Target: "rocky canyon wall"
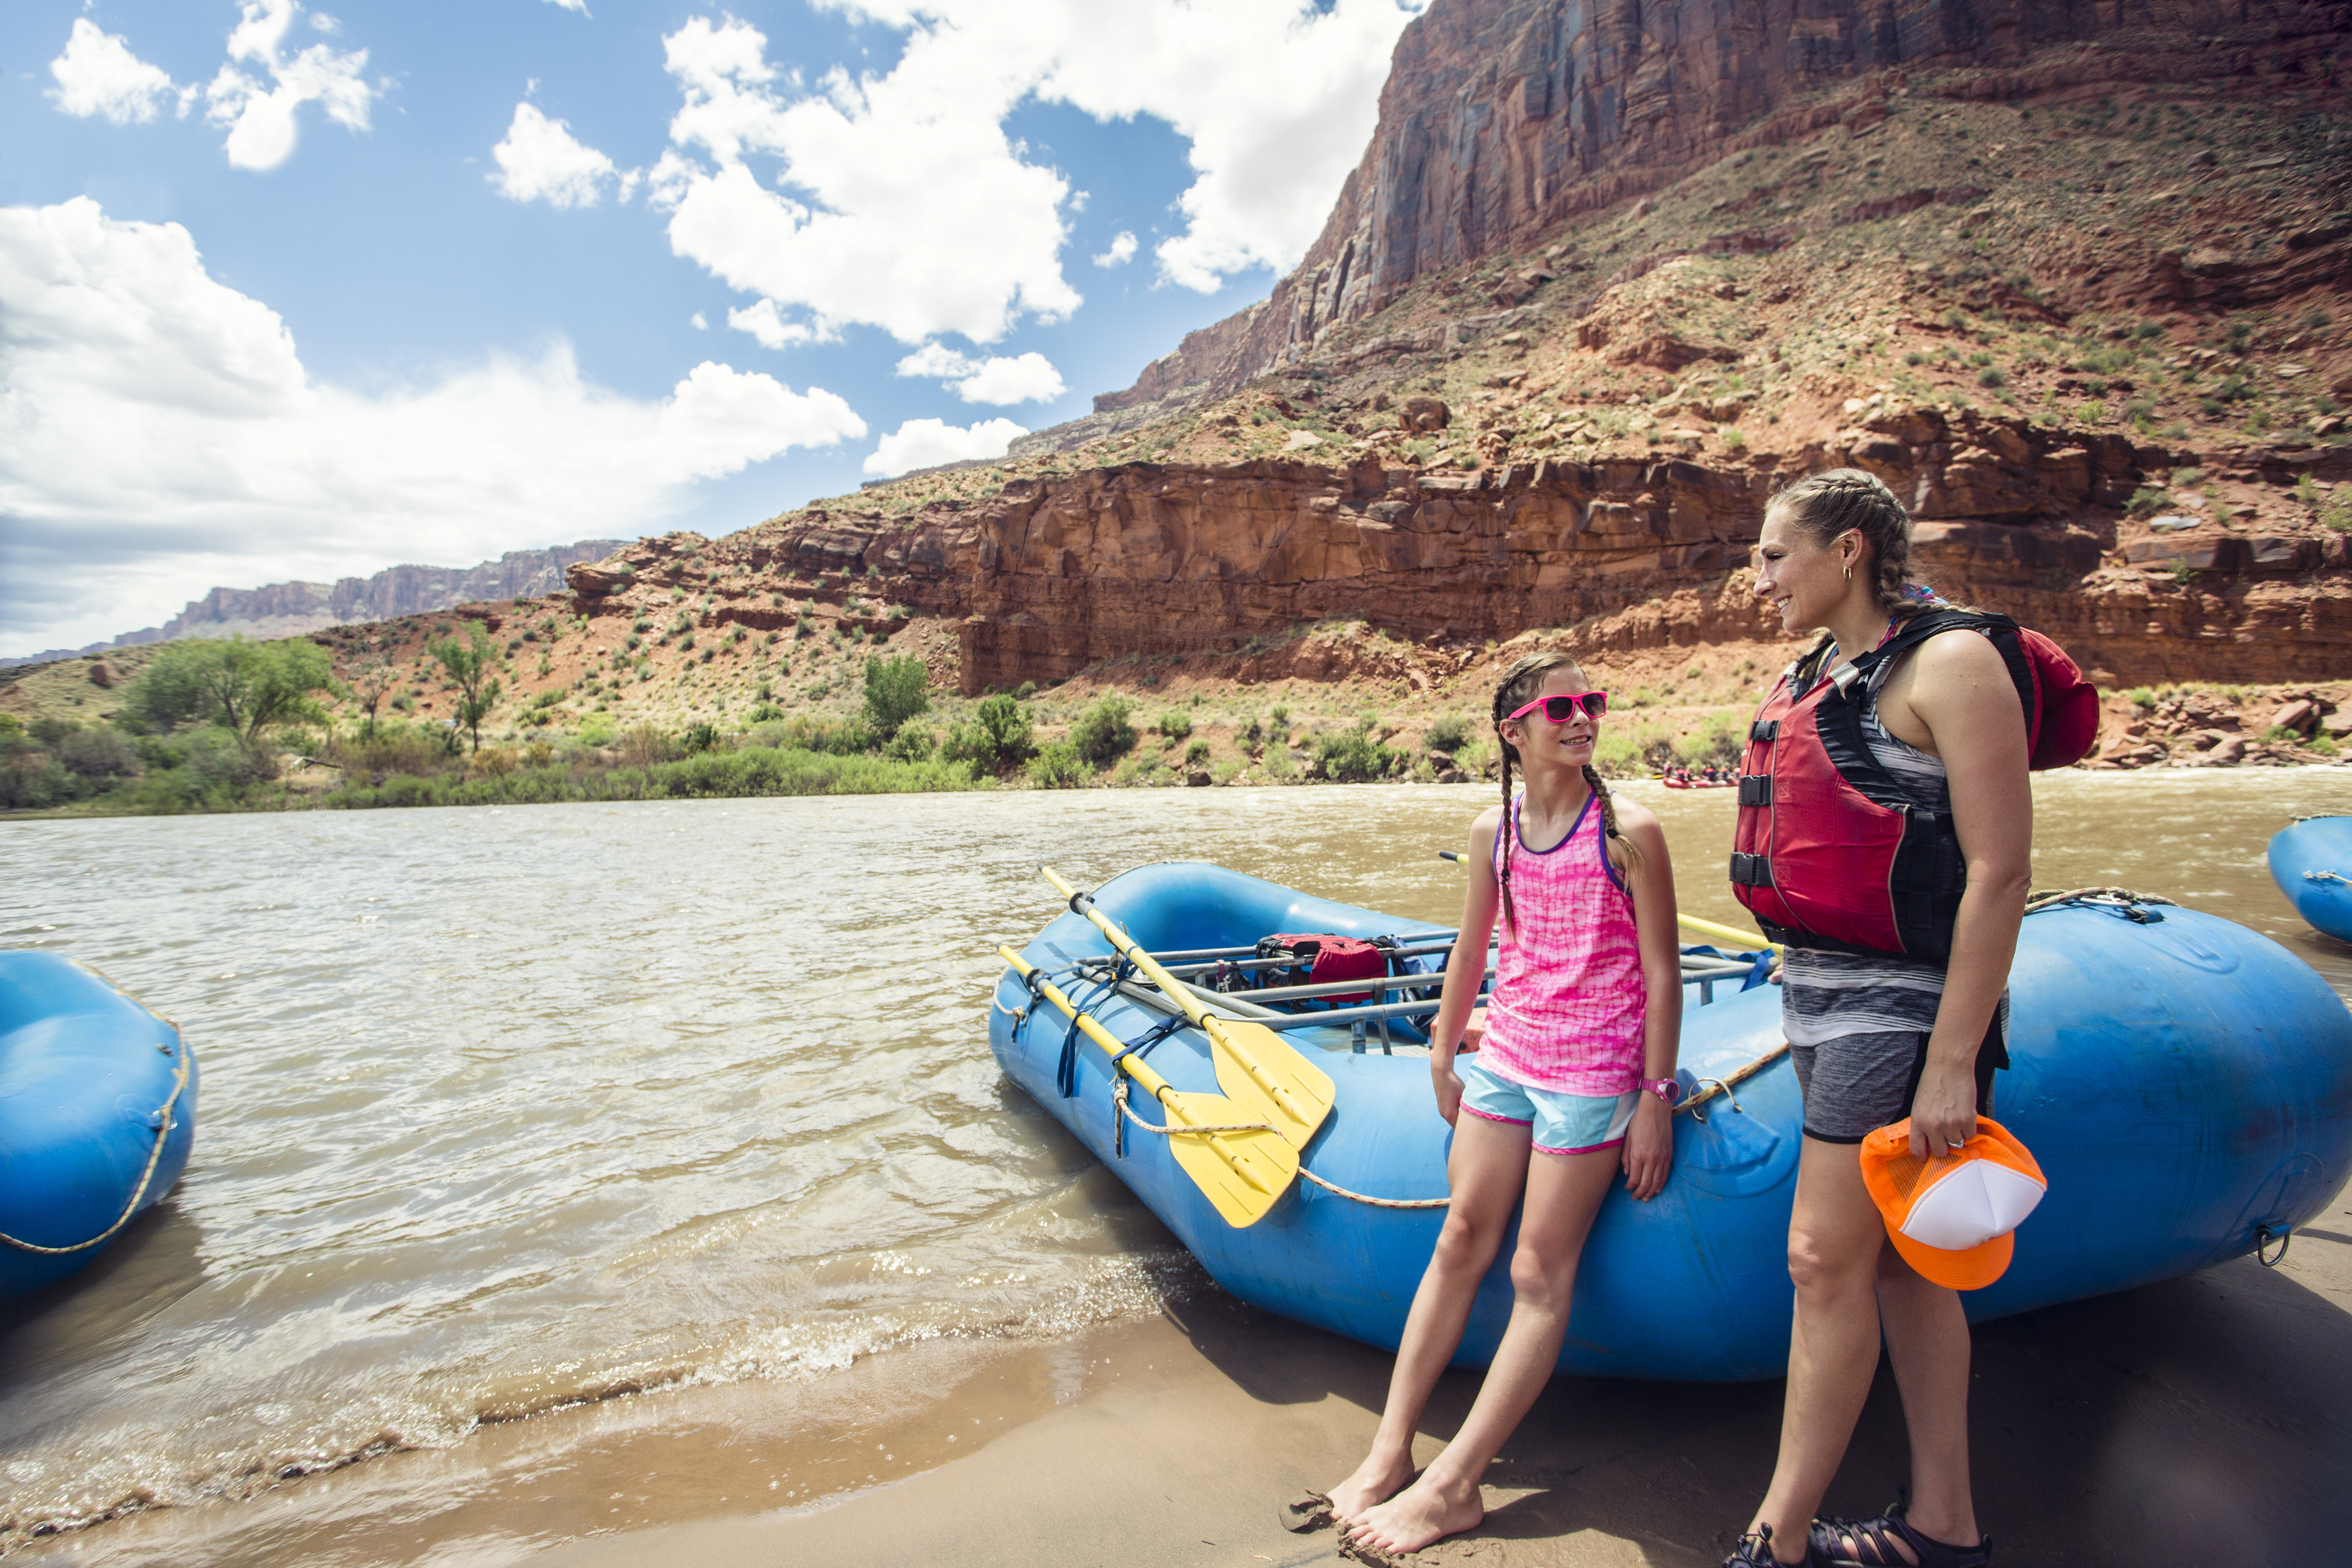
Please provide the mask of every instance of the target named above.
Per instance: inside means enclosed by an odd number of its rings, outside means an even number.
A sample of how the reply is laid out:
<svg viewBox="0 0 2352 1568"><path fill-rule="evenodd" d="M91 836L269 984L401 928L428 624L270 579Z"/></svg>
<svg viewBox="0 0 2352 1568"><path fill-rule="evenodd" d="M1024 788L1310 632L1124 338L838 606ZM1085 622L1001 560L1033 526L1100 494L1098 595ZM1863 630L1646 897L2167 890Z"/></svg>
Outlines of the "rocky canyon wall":
<svg viewBox="0 0 2352 1568"><path fill-rule="evenodd" d="M1127 389L1097 397L1097 412L1231 392L1255 375L1303 360L1334 327L1377 313L1423 276L1534 241L1568 220L1662 188L1738 150L1784 143L1842 121L1857 129L1885 114L1885 92L1912 71L1945 73L1930 90L1981 100L2011 99L2081 83L2295 78L2340 45L2347 6L2272 0L1439 0L1401 36L1372 140L1314 246L1265 302L1187 337Z"/></svg>

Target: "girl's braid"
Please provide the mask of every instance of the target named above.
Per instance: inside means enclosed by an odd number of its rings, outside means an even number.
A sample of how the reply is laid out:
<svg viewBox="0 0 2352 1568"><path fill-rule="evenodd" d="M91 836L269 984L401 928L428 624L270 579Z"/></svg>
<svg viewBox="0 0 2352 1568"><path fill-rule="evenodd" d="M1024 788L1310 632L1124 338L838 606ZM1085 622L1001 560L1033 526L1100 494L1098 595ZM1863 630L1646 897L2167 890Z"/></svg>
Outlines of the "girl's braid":
<svg viewBox="0 0 2352 1568"><path fill-rule="evenodd" d="M1497 844L1502 844L1505 832L1516 833L1511 818L1513 763L1519 759L1516 748L1503 737L1500 726L1506 716L1527 701L1540 684L1544 675L1554 668L1576 667L1574 658L1560 651L1544 651L1523 656L1505 670L1496 689L1491 709L1500 753L1500 773L1503 816L1497 830ZM1509 884L1511 854L1507 846L1501 850L1498 876L1506 929L1516 929L1515 907Z"/></svg>

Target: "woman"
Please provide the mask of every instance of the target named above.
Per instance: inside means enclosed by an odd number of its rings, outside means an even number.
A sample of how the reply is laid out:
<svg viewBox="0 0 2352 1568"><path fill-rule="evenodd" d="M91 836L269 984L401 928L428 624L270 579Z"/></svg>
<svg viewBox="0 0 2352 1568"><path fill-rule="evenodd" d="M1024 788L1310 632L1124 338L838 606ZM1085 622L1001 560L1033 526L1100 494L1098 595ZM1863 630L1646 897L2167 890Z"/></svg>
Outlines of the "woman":
<svg viewBox="0 0 2352 1568"><path fill-rule="evenodd" d="M1909 1117L1913 1153L1927 1158L1958 1149L1990 1106L1990 1072L2005 1064L2006 984L2029 887L2032 810L2024 710L1996 645L1965 621L1882 659L1865 657L1897 638L1908 616L1946 607L1907 581L1910 521L1899 500L1870 474L1838 468L1798 482L1769 506L1757 550L1757 594L1776 607L1786 630L1828 634L1766 704L1780 710L1831 682L1819 698L1859 708L1860 767L1948 827L1947 865L1966 869L1954 909L1945 895L1934 942L1816 942L1791 931L1784 966L1784 1025L1805 1100L1805 1121L1789 1251L1796 1308L1779 1457L1768 1494L1726 1568L1801 1563L1982 1568L1990 1554L1972 1510L1968 1447L1969 1330L1957 1292L1927 1283L1895 1254L1861 1175L1859 1142L1870 1131ZM1908 1500L1869 1521L1813 1518L1847 1447L1875 1372L1883 1336L1902 1396L1913 1459ZM1775 783L1742 789L1743 814L1765 795L1774 841L1801 839L1808 804L1822 795ZM1768 854L1734 856L1734 880L1795 901L1800 871L1790 866L1776 889ZM1782 772L1788 740L1759 721L1748 771Z"/></svg>

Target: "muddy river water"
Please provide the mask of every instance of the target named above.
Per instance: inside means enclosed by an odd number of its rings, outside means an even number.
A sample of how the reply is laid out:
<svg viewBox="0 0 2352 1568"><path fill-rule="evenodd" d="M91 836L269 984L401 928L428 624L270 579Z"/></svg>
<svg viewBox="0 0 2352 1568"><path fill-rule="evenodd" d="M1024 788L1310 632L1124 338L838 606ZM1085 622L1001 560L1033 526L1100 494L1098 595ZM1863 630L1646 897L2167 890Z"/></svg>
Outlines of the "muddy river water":
<svg viewBox="0 0 2352 1568"><path fill-rule="evenodd" d="M0 1551L85 1563L492 1562L581 1529L657 1520L856 1487L918 1458L870 1436L883 1406L919 1415L994 1346L1045 1347L1208 1286L1154 1220L995 1069L983 1034L995 943L1024 941L1055 909L1040 861L1089 881L1156 858L1210 859L1345 901L1451 922L1462 874L1433 852L1457 846L1484 791L1431 786L1013 794L21 824L0 830L0 943L54 947L98 966L184 1027L205 1070L195 1155L177 1190L77 1281L0 1312ZM2056 774L2037 781L2036 886L2128 885L2229 917L2278 939L2352 996L2352 950L2305 931L2268 880L2263 846L2295 812L2352 811L2352 771ZM609 1478L587 1457L670 1426L731 1433L704 1487L655 1496L624 1483L583 1521L576 1497ZM1733 809L1726 792L1678 793L1624 785L1664 817L1687 911L1736 919L1721 871ZM491 1496L514 1504L496 1538L447 1528L451 1509ZM978 1441L1029 1394L1006 1394L969 1415Z"/></svg>

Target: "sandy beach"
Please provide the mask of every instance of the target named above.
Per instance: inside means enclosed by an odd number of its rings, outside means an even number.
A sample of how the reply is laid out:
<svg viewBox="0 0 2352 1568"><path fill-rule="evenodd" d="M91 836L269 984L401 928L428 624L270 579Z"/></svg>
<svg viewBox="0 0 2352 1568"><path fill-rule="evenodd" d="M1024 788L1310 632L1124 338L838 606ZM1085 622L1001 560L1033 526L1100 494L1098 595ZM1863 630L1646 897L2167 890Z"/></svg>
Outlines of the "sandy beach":
<svg viewBox="0 0 2352 1568"><path fill-rule="evenodd" d="M1090 1335L1079 1352L1097 1373L1082 1394L970 1455L900 1480L779 1511L583 1540L530 1556L534 1568L716 1568L788 1563L939 1564L1297 1565L1339 1560L1332 1531L1292 1536L1276 1523L1276 1506L1298 1489L1344 1475L1373 1431L1388 1358L1212 1297L1154 1321ZM2267 1564L2330 1561L2352 1516L2343 1488L2352 1446L2352 1208L2340 1194L2325 1226L2304 1232L2275 1269L2247 1258L2192 1277L1981 1326L1976 1335L1975 1453L1980 1516L2006 1562L2057 1564L2163 1560L2198 1540L2229 1542L2228 1561ZM1422 1561L1489 1566L1718 1563L1768 1479L1781 1385L1684 1385L1558 1378L1488 1475L1486 1526L1422 1554ZM1828 1508L1870 1513L1893 1498L1907 1452L1890 1375L1884 1370ZM1475 1392L1472 1375L1450 1375L1425 1425L1421 1457L1434 1453Z"/></svg>

